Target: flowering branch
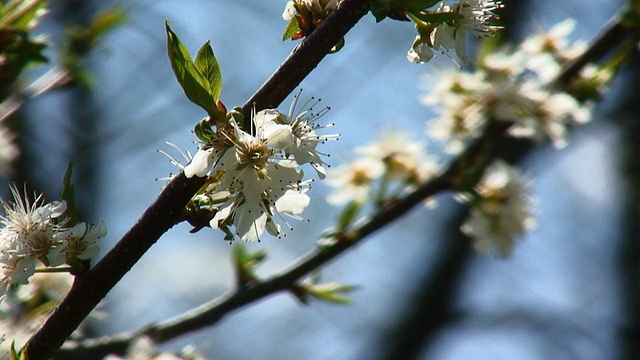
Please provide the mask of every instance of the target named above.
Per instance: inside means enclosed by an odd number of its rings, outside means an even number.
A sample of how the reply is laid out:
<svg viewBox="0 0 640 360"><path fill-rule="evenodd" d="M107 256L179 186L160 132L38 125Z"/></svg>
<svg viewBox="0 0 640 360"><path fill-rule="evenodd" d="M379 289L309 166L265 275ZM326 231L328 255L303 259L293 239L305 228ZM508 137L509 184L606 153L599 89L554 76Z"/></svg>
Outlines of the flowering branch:
<svg viewBox="0 0 640 360"><path fill-rule="evenodd" d="M174 178L160 194L157 200L148 208L137 222L122 238L115 247L92 269L84 275L78 276L70 292L39 330L26 344L31 359L48 359L64 342L98 303L158 239L165 232L177 223L183 220L183 210L190 199L204 184L205 178L192 177L188 179L181 173ZM312 35L306 38L281 66L287 72L278 70L266 82L247 102L243 107L243 112L248 115L252 106L261 109L267 106L277 106L300 81L317 65L336 42L345 35L368 10L369 0L345 0ZM324 53L319 49L326 49Z"/></svg>
<svg viewBox="0 0 640 360"><path fill-rule="evenodd" d="M242 108L245 118L249 119L252 107L258 110L277 107L302 81L319 63L326 54L330 53L332 48L367 12L370 6L370 0L345 0L340 2L338 6L324 22L301 43L296 47L285 61L257 91L246 102ZM245 131L249 130L247 121Z"/></svg>
<svg viewBox="0 0 640 360"><path fill-rule="evenodd" d="M362 223L348 227L325 239L331 245L317 249L300 258L288 268L266 280L260 282L242 285L213 300L172 319L150 325L140 330L102 339L88 340L68 346L59 353L62 358L69 359L95 357L103 356L109 353L124 353L133 340L141 336L147 336L157 344L216 323L229 313L255 301L281 291L295 291L297 283L305 276L332 260L370 235L402 216L425 199L444 191L457 188L462 185L456 183L463 172L468 171L467 167L470 160L481 153L492 157L503 157L505 136L501 138L508 126L503 123L492 122L481 138L478 139L450 164L447 169L406 196L383 207L370 218ZM621 40L607 42L608 47L603 49L602 40L596 40L593 44L575 63L560 73L555 81L556 84L565 84L570 82L587 63L598 60L607 53L616 48L631 31L622 31L621 19L613 22L598 39L614 37ZM534 146L528 145L516 157L520 158ZM268 87L266 83L259 92ZM273 100L263 100L265 104Z"/></svg>
<svg viewBox="0 0 640 360"><path fill-rule="evenodd" d="M465 170L465 165L470 158L479 153L486 153L488 142L497 147L492 140L500 137L506 129L502 124L494 123L483 135L441 173L406 196L376 212L373 216L358 225L348 228L325 240L333 245L314 250L301 257L286 269L268 279L252 285L245 285L230 291L211 301L171 319L147 326L140 330L100 339L88 340L65 347L58 352L59 359L75 359L98 358L110 354L124 354L133 341L142 336L148 337L155 343L161 343L214 324L233 311L258 300L281 291L295 291L297 282L307 275L334 259L347 250L357 245L368 236L388 225L405 214L425 199L456 187L454 179Z"/></svg>
<svg viewBox="0 0 640 360"><path fill-rule="evenodd" d="M629 31L629 27L625 25L621 15L616 15L605 26L605 27L599 34L597 38L592 41L592 45L582 54L573 60L567 63L562 72L557 78L555 82L558 86L566 85L570 80L575 77L584 66L591 62L597 61L603 58L625 40L635 33L633 31Z"/></svg>
<svg viewBox="0 0 640 360"><path fill-rule="evenodd" d="M296 290L296 283L304 276L328 262L356 244L369 235L403 215L424 199L443 191L458 187L454 180L464 171L468 161L479 153L487 154L487 143L492 151L496 148L494 141L506 129L497 122L489 126L485 133L443 172L408 195L384 206L369 219L360 224L341 229L328 238L330 245L314 251L303 257L290 268L267 280L256 284L245 284L215 300L176 318L148 327L140 331L115 337L110 341L97 341L94 346L87 342L77 346L74 350L107 348L121 352L135 336L146 335L158 343L214 323L230 312L263 297L284 290ZM204 183L204 179L196 177L187 178L182 174L178 174L113 250L88 273L79 277L67 297L39 331L28 342L28 351L32 358L49 358L96 305L158 238L176 223L184 220L182 210L191 197ZM245 117L253 106L258 109L276 106L319 62L322 58L337 42L368 10L368 0L345 0L329 18L296 49L286 61L243 107ZM97 353L83 353L83 358L96 356ZM326 51L319 53L314 49L316 45Z"/></svg>

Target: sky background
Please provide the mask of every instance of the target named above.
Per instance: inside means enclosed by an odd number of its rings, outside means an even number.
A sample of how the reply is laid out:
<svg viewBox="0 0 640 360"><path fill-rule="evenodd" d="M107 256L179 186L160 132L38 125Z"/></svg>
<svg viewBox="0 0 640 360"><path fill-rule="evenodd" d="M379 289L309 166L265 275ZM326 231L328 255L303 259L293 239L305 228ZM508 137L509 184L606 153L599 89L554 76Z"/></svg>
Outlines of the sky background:
<svg viewBox="0 0 640 360"><path fill-rule="evenodd" d="M454 305L461 319L447 326L421 355L422 359L604 359L617 351L616 333L622 318L616 254L620 236L620 180L618 176L618 130L606 120L624 87L619 80L595 111L594 122L573 132L568 148L560 151L543 146L524 162L524 172L533 178L534 195L537 200L538 227L519 242L511 259L503 260L493 256L475 256L465 274ZM66 158L81 157L95 164L98 172L95 195L82 201L110 226L104 248L109 249L155 198L165 182L155 180L177 171L157 149L180 156L163 142L167 141L193 153L196 149L191 129L205 114L186 99L172 73L166 53L164 22L167 18L192 54L209 38L222 70L224 82L222 100L229 108L243 104L285 58L296 43L280 41L286 22L280 17L286 1L140 1L127 3L128 23L106 36L90 63L98 84L85 114L94 120L100 150L79 154L59 145L52 155L46 148L59 131L74 131L66 122L70 111L57 111L69 101L62 92L39 97L26 111L34 124L45 124L32 136L42 160L38 175L43 179L61 179ZM175 349L191 343L212 358L347 359L375 358L384 339L379 338L408 305L417 283L439 255L445 239L439 228L455 207L449 194L443 194L435 209L417 208L395 224L380 231L321 270L322 280L357 285L349 307L313 301L307 307L285 292L263 300L231 314L215 326L169 343L162 348ZM346 36L346 45L339 53L328 56L302 84L302 98L314 96L333 109L321 120L337 123L334 130L342 134L341 140L325 144L321 150L332 154L328 162L333 166L354 158L353 149L392 129L410 131L419 139L426 139L425 123L435 114L417 100L429 89L435 72L456 66L444 56L422 66L407 62L405 55L416 33L411 24L385 20L377 25L369 14ZM109 315L102 323L104 335L128 331L181 313L227 291L234 282L230 257L232 249L219 232L207 228L192 236L184 223L167 232L110 294L102 306ZM323 200L330 189L318 180L310 192L313 202L304 214L312 221L298 224L283 240L265 237L261 243L246 244L250 250L269 249L269 258L258 272L266 277L314 248L318 234L333 224L337 210ZM519 36L546 29L571 16L579 22L571 38L589 40L619 8L621 1L562 1L534 1L519 21ZM438 156L439 144L429 143L430 150ZM279 109L285 113L291 101L289 97Z"/></svg>

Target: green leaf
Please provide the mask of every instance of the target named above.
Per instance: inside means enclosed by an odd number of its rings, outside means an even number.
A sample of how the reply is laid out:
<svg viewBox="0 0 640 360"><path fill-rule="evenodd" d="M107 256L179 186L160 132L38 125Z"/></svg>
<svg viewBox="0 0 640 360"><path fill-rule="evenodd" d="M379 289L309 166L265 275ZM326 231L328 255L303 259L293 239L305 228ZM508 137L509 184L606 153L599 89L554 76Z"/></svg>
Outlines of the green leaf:
<svg viewBox="0 0 640 360"><path fill-rule="evenodd" d="M259 282L259 278L255 273L255 268L267 258L267 254L266 250L260 250L253 252L248 252L246 248L243 244L237 244L234 248L233 254L235 267L237 275L237 279L239 286L243 286L247 284Z"/></svg>
<svg viewBox="0 0 640 360"><path fill-rule="evenodd" d="M72 170L73 163L69 160L63 179L63 186L61 192L61 199L66 201L67 205L67 209L65 215L69 219L66 225L69 227L71 227L79 223L79 218L77 213L77 209L75 197L75 185L71 182Z"/></svg>
<svg viewBox="0 0 640 360"><path fill-rule="evenodd" d="M188 51L171 28L168 19L166 25L168 48L168 55L175 75L185 94L189 100L203 108L208 113L212 115L219 115L220 111L217 107L216 101L212 95L212 91L208 79L201 73L193 62Z"/></svg>
<svg viewBox="0 0 640 360"><path fill-rule="evenodd" d="M266 250L260 250L253 252L248 252L245 245L239 244L235 246L234 253L235 262L244 268L252 270L255 268L267 258L267 254Z"/></svg>
<svg viewBox="0 0 640 360"><path fill-rule="evenodd" d="M338 222L337 226L338 232L345 230L355 219L359 213L360 209L361 209L362 203L356 200L349 203L344 209L338 218Z"/></svg>
<svg viewBox="0 0 640 360"><path fill-rule="evenodd" d="M195 65L198 70L208 81L210 88L210 93L216 103L220 98L222 87L222 76L220 68L209 41L207 41L199 50L196 56Z"/></svg>
<svg viewBox="0 0 640 360"><path fill-rule="evenodd" d="M126 20L126 14L124 10L119 8L113 8L97 13L92 19L89 26L89 32L95 39L103 35L107 32L120 26L124 24Z"/></svg>
<svg viewBox="0 0 640 360"><path fill-rule="evenodd" d="M295 17L290 20L285 29L282 40L284 41L293 37L296 33L300 31L299 25L298 22Z"/></svg>
<svg viewBox="0 0 640 360"><path fill-rule="evenodd" d="M328 283L324 284L309 285L304 287L308 294L319 299L339 304L350 304L352 300L340 294L347 293L353 291L356 287L351 285L347 285L338 283Z"/></svg>
<svg viewBox="0 0 640 360"><path fill-rule="evenodd" d="M25 347L19 350L16 350L16 345L15 340L13 340L10 347L10 356L11 360L28 360L28 342L25 346Z"/></svg>
<svg viewBox="0 0 640 360"><path fill-rule="evenodd" d="M209 118L205 118L196 124L194 128L194 133L196 137L205 143L209 143L211 139L215 134L213 130L209 121Z"/></svg>

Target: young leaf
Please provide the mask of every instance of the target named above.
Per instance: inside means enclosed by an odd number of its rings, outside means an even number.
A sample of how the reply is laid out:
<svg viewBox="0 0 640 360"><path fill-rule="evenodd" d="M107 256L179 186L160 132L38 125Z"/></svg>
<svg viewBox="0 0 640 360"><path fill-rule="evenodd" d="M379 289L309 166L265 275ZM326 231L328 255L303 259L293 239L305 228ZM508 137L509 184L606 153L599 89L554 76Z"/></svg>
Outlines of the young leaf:
<svg viewBox="0 0 640 360"><path fill-rule="evenodd" d="M124 24L126 20L126 15L124 10L119 8L112 8L104 11L100 12L94 16L90 23L89 28L89 33L95 38L103 35L107 32L120 26Z"/></svg>
<svg viewBox="0 0 640 360"><path fill-rule="evenodd" d="M253 283L257 283L260 281L258 277L255 273L255 268L267 258L267 254L266 250L259 250L255 252L248 252L245 246L241 244L237 244L234 249L233 259L237 276L237 280L238 286L244 286Z"/></svg>
<svg viewBox="0 0 640 360"><path fill-rule="evenodd" d="M201 73L193 62L188 51L171 28L169 21L166 21L166 25L168 48L168 54L174 74L189 100L205 109L210 114L217 114L218 112L216 101L212 95L211 87L207 78Z"/></svg>
<svg viewBox="0 0 640 360"><path fill-rule="evenodd" d="M350 292L354 290L355 286L336 283L328 283L324 284L316 284L304 287L307 293L312 296L322 300L339 304L351 304L351 299L341 295L341 294Z"/></svg>
<svg viewBox="0 0 640 360"><path fill-rule="evenodd" d="M207 41L199 50L196 57L195 65L201 74L208 80L210 88L210 93L216 103L220 98L222 87L222 77L220 68L216 58L210 45L210 41Z"/></svg>
<svg viewBox="0 0 640 360"><path fill-rule="evenodd" d="M291 38L297 33L300 31L300 28L297 20L294 16L289 22L287 26L284 31L282 40L284 41Z"/></svg>
<svg viewBox="0 0 640 360"><path fill-rule="evenodd" d="M355 220L359 213L362 205L362 201L352 201L344 208L338 219L337 228L339 232L344 230Z"/></svg>
<svg viewBox="0 0 640 360"><path fill-rule="evenodd" d="M76 202L75 198L74 185L71 181L72 171L72 163L73 162L69 161L63 178L63 187L61 191L61 199L66 201L67 205L66 216L68 218L67 225L71 227L79 223L79 218L77 212Z"/></svg>

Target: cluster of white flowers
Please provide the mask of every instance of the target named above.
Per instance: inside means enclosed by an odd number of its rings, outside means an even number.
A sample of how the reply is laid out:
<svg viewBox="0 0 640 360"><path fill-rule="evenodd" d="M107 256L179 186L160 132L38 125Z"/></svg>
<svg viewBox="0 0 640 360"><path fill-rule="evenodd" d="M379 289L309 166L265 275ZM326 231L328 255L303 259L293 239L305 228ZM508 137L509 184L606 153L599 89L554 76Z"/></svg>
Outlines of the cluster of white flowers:
<svg viewBox="0 0 640 360"><path fill-rule="evenodd" d="M36 273L29 280L29 284L21 286L13 292L0 303L0 333L10 341L0 342L0 359L10 359L11 347L21 348L42 325L50 315L50 310L60 303L72 286L73 277L68 274L60 273Z"/></svg>
<svg viewBox="0 0 640 360"><path fill-rule="evenodd" d="M95 256L100 250L97 240L106 235L106 225L102 220L97 226L91 227L84 223L79 223L70 227L66 226L67 221L65 215L68 206L65 201L45 203L42 195L34 195L32 201L27 194L22 195L16 187L12 185L11 190L14 198L14 202L3 202L5 215L0 217L0 297L4 296L10 285L19 284L27 284L29 279L35 272L37 263L50 267L54 267L78 260L88 260Z"/></svg>
<svg viewBox="0 0 640 360"><path fill-rule="evenodd" d="M589 108L568 93L552 89L550 83L559 73L562 64L578 55L583 48L583 43L568 44L564 37L573 29L573 22L566 21L553 28L550 32L533 36L525 41L515 52L502 51L493 53L480 60L478 70L472 73L454 71L439 74L434 91L421 99L426 105L440 105L440 118L430 125L430 135L447 143L446 149L454 154L461 151L468 140L479 137L488 121L502 121L511 124L508 133L515 137L523 137L538 141L549 138L555 147L562 147L566 145L566 125L587 123L591 117Z"/></svg>
<svg viewBox="0 0 640 360"><path fill-rule="evenodd" d="M415 14L407 14L416 23L417 35L407 55L408 60L417 63L429 62L435 55L434 50L441 51L445 54L454 49L457 56L464 61L468 60L466 52L466 34L470 33L477 37L488 36L503 28L495 23L498 18L494 11L502 7L501 0L462 0L451 6L445 5L446 1L441 2L435 11L429 12L421 19ZM429 16L440 17L444 15L449 16L452 20L435 24L423 20Z"/></svg>
<svg viewBox="0 0 640 360"><path fill-rule="evenodd" d="M215 214L208 224L213 228L219 228L229 235L227 239L231 240L229 226L234 225L236 234L246 241L258 240L265 230L275 236L281 236L281 227L274 220L274 215L284 219L280 214L285 214L297 220L304 220L300 215L311 201L306 193L310 186L310 181L303 181L303 170L297 169L299 165L310 164L321 178L325 177L325 164L315 147L328 140L337 139L338 135L320 135L315 131L323 127L315 123L329 108L314 114L310 109L294 116L297 96L287 116L274 109L263 110L253 115L251 119L255 134L245 132L232 117L226 125L219 125L215 131L210 129L192 160L183 170L187 177L209 177L208 185L198 196L205 199L206 206Z"/></svg>
<svg viewBox="0 0 640 360"><path fill-rule="evenodd" d="M536 225L531 208L532 202L529 196L529 185L527 181L520 178L516 169L501 161L496 161L486 169L483 177L474 189L473 194L461 194L462 198L471 204L470 216L462 226L462 231L469 236L473 237L476 250L485 253L496 248L502 257L507 257L511 255L516 236L522 235Z"/></svg>
<svg viewBox="0 0 640 360"><path fill-rule="evenodd" d="M361 202L371 200L378 205L383 205L385 201L391 200L404 192L409 191L433 176L437 169L436 161L426 155L424 143L412 140L409 133L394 131L387 131L381 140L356 149L355 152L360 156L350 163L344 164L330 172L328 183L336 189L328 198L329 203L340 205L354 201Z"/></svg>

